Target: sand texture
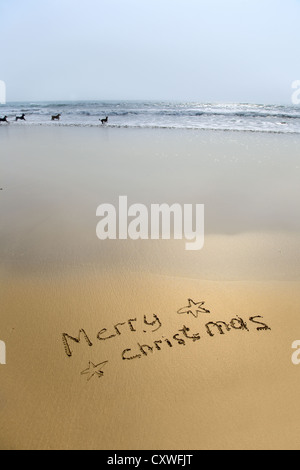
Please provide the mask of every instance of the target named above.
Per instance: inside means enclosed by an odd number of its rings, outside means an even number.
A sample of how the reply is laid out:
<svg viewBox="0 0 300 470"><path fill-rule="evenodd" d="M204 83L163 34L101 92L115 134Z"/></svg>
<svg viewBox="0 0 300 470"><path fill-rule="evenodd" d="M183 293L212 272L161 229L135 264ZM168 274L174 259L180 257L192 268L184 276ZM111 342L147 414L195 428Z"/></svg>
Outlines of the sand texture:
<svg viewBox="0 0 300 470"><path fill-rule="evenodd" d="M240 133L121 129L41 128L0 128L1 149L0 204L0 339L6 343L7 365L0 365L0 449L295 449L299 448L300 394L299 367L292 364L292 342L300 338L299 169L299 137ZM198 252L186 252L183 241L99 241L96 236L96 207L103 202L117 203L119 195L127 195L132 203L205 203L205 248Z"/></svg>

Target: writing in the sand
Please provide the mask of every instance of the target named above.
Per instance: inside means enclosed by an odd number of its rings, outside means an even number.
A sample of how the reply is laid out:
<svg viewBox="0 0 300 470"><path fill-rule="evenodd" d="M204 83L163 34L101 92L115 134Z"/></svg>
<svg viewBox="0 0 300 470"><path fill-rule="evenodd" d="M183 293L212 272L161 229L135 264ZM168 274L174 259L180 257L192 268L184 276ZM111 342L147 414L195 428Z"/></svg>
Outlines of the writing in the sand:
<svg viewBox="0 0 300 470"><path fill-rule="evenodd" d="M152 315L152 317L148 317L145 315L142 321L138 321L138 318L129 319L123 322L118 323L109 328L102 328L95 336L95 341L104 342L117 338L127 333L137 333L141 326L143 333L154 333L159 330L162 326L161 322L157 315ZM89 347L92 347L94 343L91 340L84 329L80 329L77 337L72 336L66 333L62 335L63 342L65 349L66 355L71 358L73 354L71 347L71 341L74 344L79 344L83 339ZM136 326L139 325L139 328Z"/></svg>
<svg viewBox="0 0 300 470"><path fill-rule="evenodd" d="M137 343L136 347L124 350L122 354L122 360L129 361L146 357L152 354L156 351L161 351L166 346L171 349L175 346L185 346L189 343L195 343L201 340L202 336L200 332L192 331L189 326L183 325L184 326L167 337L163 336L158 340L153 341L149 344L145 344ZM224 335L232 330L237 330L250 332L250 325L240 317L235 317L228 322L222 321L212 321L205 324L205 329L204 333L210 337L213 337L217 334ZM256 324L256 331L265 331L270 330L269 326L259 320L264 318L260 316L250 317L248 321L252 324Z"/></svg>
<svg viewBox="0 0 300 470"><path fill-rule="evenodd" d="M108 327L104 327L92 335L83 328L80 329L77 336L73 336L68 333L63 333L62 338L63 343L66 354L69 358L73 356L76 345L82 343L91 348L101 343L103 346L106 342L115 341L122 336L126 336L137 337L133 344L120 351L119 358L122 362L134 361L149 357L162 351L169 350L174 350L179 347L185 347L190 344L197 344L201 339L210 338L231 334L238 331L244 334L248 334L252 331L261 332L266 332L272 330L265 322L263 317L259 315L247 317L247 319L237 316L228 320L216 320L206 321L199 326L191 326L190 322L186 322L179 328L175 331L166 333L160 332L164 326L163 322L158 315L154 314L148 316L146 315L141 318L131 318ZM89 375L89 379L95 376L104 377L103 367L110 361L107 360L96 365L90 362L88 369L83 370L83 374ZM188 308L185 313L194 315L195 311ZM201 308L202 313L210 314L209 310ZM145 341L140 338L147 333L147 340ZM200 303L194 303L199 307ZM196 310L197 315L197 319L199 310ZM181 309L178 313L182 313Z"/></svg>

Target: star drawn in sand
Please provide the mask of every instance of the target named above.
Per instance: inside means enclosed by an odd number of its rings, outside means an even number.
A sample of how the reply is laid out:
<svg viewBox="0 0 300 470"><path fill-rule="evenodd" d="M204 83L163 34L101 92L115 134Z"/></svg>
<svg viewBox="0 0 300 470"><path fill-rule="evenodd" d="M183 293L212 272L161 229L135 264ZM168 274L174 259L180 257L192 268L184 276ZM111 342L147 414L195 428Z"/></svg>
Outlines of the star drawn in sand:
<svg viewBox="0 0 300 470"><path fill-rule="evenodd" d="M98 378L102 378L104 376L104 372L102 370L106 365L109 362L107 361L103 362L97 365L93 364L90 360L89 365L89 367L80 374L83 375L88 375L88 379L86 380L90 381L96 374L98 377Z"/></svg>
<svg viewBox="0 0 300 470"><path fill-rule="evenodd" d="M206 303L204 302L195 302L191 299L188 299L189 305L190 306L184 307L177 312L179 314L191 314L196 318L198 318L199 313L205 313L209 314L211 312L210 311L201 307Z"/></svg>

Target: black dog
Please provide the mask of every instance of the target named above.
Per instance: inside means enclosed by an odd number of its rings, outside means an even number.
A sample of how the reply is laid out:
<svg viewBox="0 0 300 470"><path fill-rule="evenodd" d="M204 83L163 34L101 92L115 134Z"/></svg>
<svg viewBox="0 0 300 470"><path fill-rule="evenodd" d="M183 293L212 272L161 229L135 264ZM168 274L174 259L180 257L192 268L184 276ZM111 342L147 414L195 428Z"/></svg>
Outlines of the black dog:
<svg viewBox="0 0 300 470"><path fill-rule="evenodd" d="M20 115L22 116L16 116L16 122L20 120L22 121L26 121L25 116L25 114Z"/></svg>
<svg viewBox="0 0 300 470"><path fill-rule="evenodd" d="M57 121L55 120L59 121L60 120L61 114L57 114L57 115L52 116L52 121Z"/></svg>
<svg viewBox="0 0 300 470"><path fill-rule="evenodd" d="M7 118L7 116L3 117L5 118L0 118L0 122L4 122L8 123Z"/></svg>
<svg viewBox="0 0 300 470"><path fill-rule="evenodd" d="M101 120L102 124L103 125L107 123L108 121L108 117L104 118L106 119L98 119Z"/></svg>

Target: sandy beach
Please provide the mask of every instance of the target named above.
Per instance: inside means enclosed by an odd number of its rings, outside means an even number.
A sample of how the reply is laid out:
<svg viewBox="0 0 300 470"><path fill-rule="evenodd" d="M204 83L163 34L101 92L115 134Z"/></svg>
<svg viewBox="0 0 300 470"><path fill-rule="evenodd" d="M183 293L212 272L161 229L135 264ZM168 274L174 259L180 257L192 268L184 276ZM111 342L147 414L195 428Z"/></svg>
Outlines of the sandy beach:
<svg viewBox="0 0 300 470"><path fill-rule="evenodd" d="M0 339L6 343L8 364L0 367L0 449L7 449L279 449L297 449L299 445L299 369L291 363L292 344L300 335L299 303L300 299L299 135L166 129L129 129L7 125L0 127L0 214ZM100 241L96 236L96 208L102 203L116 204L120 195L127 195L130 203L205 204L205 247L199 252L186 252L182 240ZM189 299L202 304L211 313L177 314L179 310L189 305ZM216 325L209 324L223 321L221 334Z"/></svg>

